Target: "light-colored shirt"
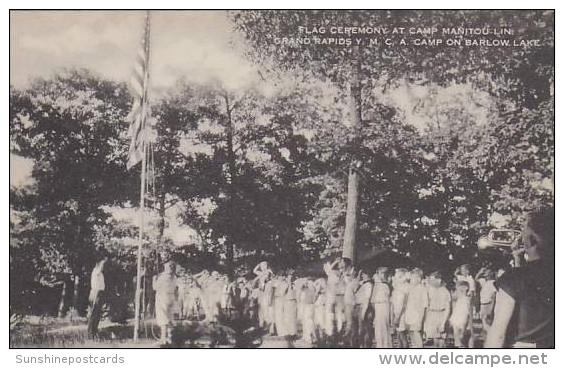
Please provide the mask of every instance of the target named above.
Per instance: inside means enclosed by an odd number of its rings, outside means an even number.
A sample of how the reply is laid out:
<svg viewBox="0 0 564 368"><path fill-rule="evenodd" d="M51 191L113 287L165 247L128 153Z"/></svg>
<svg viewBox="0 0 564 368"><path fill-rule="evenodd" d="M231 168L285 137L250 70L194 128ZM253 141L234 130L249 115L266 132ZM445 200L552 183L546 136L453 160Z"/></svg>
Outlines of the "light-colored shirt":
<svg viewBox="0 0 564 368"><path fill-rule="evenodd" d="M100 291L101 290L105 290L105 281L104 276L102 270L103 269L99 267L95 267L92 272L91 277L91 289L94 290Z"/></svg>
<svg viewBox="0 0 564 368"><path fill-rule="evenodd" d="M429 287L428 291L429 299L429 310L434 311L445 311L449 309L451 301L451 296L448 290L443 286L439 287Z"/></svg>
<svg viewBox="0 0 564 368"><path fill-rule="evenodd" d="M385 283L381 282L375 282L373 289L372 295L371 302L375 304L385 303L389 303L390 299L390 290L389 286Z"/></svg>
<svg viewBox="0 0 564 368"><path fill-rule="evenodd" d="M160 274L156 279L153 286L156 292L157 298L162 298L173 299L177 288L177 280L175 276Z"/></svg>
<svg viewBox="0 0 564 368"><path fill-rule="evenodd" d="M286 286L285 296L286 300L297 300L297 293L294 285L291 283L286 282L287 288Z"/></svg>
<svg viewBox="0 0 564 368"><path fill-rule="evenodd" d="M354 278L352 278L346 282L344 294L344 303L347 305L354 305L356 304L356 300L355 293L359 286L359 284L358 279Z"/></svg>
<svg viewBox="0 0 564 368"><path fill-rule="evenodd" d="M407 323L415 322L422 318L424 310L428 307L429 301L428 292L426 286L419 284L411 287L408 293L405 312L406 320Z"/></svg>
<svg viewBox="0 0 564 368"><path fill-rule="evenodd" d="M479 282L481 287L480 296L480 303L483 304L487 304L492 303L494 299L497 292L497 289L496 289L494 280L486 280L481 278L477 280Z"/></svg>
<svg viewBox="0 0 564 368"><path fill-rule="evenodd" d="M366 305L370 303L371 295L372 295L373 285L371 282L367 281L367 282L362 283L357 291L355 296L357 304L364 305Z"/></svg>
<svg viewBox="0 0 564 368"><path fill-rule="evenodd" d="M313 284L308 282L303 287L300 294L300 301L304 304L314 304L316 297L316 293L315 288Z"/></svg>
<svg viewBox="0 0 564 368"><path fill-rule="evenodd" d="M404 310L408 292L409 291L407 282L400 284L396 284L392 292L390 300L394 313L399 316L402 312Z"/></svg>

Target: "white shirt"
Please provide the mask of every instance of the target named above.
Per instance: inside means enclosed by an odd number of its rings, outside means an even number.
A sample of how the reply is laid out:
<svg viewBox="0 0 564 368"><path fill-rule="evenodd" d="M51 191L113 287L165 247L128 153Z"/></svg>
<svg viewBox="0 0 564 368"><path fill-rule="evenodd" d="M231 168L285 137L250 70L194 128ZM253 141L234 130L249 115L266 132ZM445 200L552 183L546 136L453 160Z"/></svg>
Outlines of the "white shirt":
<svg viewBox="0 0 564 368"><path fill-rule="evenodd" d="M91 276L91 289L94 290L105 290L105 282L103 273L101 268L97 266L93 269Z"/></svg>
<svg viewBox="0 0 564 368"><path fill-rule="evenodd" d="M488 304L492 302L493 302L496 292L497 294L497 289L496 289L494 280L486 280L481 278L477 280L479 282L481 287L480 296L480 303L483 304Z"/></svg>

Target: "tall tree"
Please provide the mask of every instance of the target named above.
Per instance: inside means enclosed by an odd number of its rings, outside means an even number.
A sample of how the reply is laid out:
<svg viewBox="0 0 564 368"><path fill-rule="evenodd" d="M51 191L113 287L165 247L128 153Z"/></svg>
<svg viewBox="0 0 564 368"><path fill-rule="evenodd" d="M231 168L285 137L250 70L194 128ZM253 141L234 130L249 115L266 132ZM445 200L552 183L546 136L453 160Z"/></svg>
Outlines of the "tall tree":
<svg viewBox="0 0 564 368"><path fill-rule="evenodd" d="M34 161L32 176L34 180L33 192L22 204L34 219L34 246L39 248L44 266L37 275L45 282L63 282L63 291L73 285L83 283L97 255L97 245L93 240L93 226L104 221L107 215L102 211L101 206L127 200L130 194L128 188L129 180L124 171L125 156L124 141L125 128L122 122L127 108L127 92L123 85L103 80L83 70L74 70L59 74L50 79L38 79L24 93L12 89L11 98L10 132L12 143L11 152Z"/></svg>
<svg viewBox="0 0 564 368"><path fill-rule="evenodd" d="M251 57L261 63L291 71L306 70L319 78L330 80L338 86L344 95L352 99L350 124L354 129L351 144L357 146L364 127L362 114L366 106L365 96L369 96L372 89L393 85L403 80L414 81L421 84L436 82L443 84L455 81L479 83L484 80L483 76L501 72L505 75L514 73L521 60L528 57L531 51L525 49L478 47L443 47L439 49L418 46L399 29L408 30L416 25L421 29L437 27L454 28L463 25L498 27L512 27L518 36L542 40L542 56L551 51L551 36L546 27L553 20L553 12L539 12L427 11L400 10L396 11L273 11L233 12L232 16L237 28L242 31L250 45ZM323 44L323 40L341 35L317 32L310 43L303 45L299 40L304 38L308 29L312 32L320 28L376 26L390 29L384 36L392 42L393 47L386 47L383 41L372 45L369 39L361 37L352 37L352 43L343 47L333 44ZM353 157L350 163L347 208L347 226L343 254L354 261L358 188L357 167L362 166L358 159Z"/></svg>

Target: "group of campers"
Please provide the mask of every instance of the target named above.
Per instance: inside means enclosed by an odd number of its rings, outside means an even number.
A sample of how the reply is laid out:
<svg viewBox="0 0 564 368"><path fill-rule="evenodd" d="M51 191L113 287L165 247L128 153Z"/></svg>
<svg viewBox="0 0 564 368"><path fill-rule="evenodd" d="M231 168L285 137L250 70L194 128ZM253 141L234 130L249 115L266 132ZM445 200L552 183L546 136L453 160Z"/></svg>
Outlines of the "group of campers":
<svg viewBox="0 0 564 368"><path fill-rule="evenodd" d="M342 258L324 264L324 277L300 277L292 270L275 274L267 262L261 262L253 270L253 278L240 277L233 280L215 271L203 271L197 274L180 272L172 261L165 264L163 272L154 278L153 287L156 293L154 308L163 343L169 340L172 327L179 320L192 320L218 324L221 314L239 313L272 335L285 337L289 341L300 339L307 345L314 346L325 339L340 338L344 346L358 347L397 348L446 347L447 339L457 347L474 347L476 342L484 342L486 347L518 346L523 347L550 347L554 345L554 276L553 263L554 233L554 212L540 211L530 215L523 231L524 248L515 251L515 256L522 255L528 261L519 267L504 269L483 268L473 275L469 265L460 265L449 278L437 271L425 274L420 268L406 269L381 267L372 275L351 266Z"/></svg>
<svg viewBox="0 0 564 368"><path fill-rule="evenodd" d="M273 335L294 339L300 337L307 345L329 337L341 336L347 346L388 348L395 347L424 347L424 337L437 347L444 347L449 325L452 329L455 347L473 346L472 320L478 309L486 333L491 324L496 293L494 272L488 269L481 269L474 280L468 265L462 265L456 272L454 282L455 288L451 293L445 286L446 282L438 271L425 276L420 268L411 269L399 268L392 271L385 267L378 268L372 277L365 272L346 267L343 258L324 265L326 278L296 277L292 270L276 275L264 261L254 268L255 279L240 278L230 282L227 276L217 273L204 271L196 275L176 276L176 268L173 263L166 263L164 272L158 276L155 283L156 297L155 312L165 340L175 319L203 320L212 323L216 323L221 314L239 311Z"/></svg>

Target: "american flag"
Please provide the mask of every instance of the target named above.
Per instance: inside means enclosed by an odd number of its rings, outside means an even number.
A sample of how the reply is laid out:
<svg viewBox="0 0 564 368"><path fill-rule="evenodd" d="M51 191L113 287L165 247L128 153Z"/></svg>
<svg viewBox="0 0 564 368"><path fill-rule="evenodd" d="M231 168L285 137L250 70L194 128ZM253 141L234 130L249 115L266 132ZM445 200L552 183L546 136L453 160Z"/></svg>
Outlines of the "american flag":
<svg viewBox="0 0 564 368"><path fill-rule="evenodd" d="M144 154L144 147L147 136L147 123L150 113L148 99L149 71L150 41L150 16L148 11L145 20L145 25L144 34L137 55L131 80L131 87L134 98L132 109L127 118L130 123L128 134L131 140L127 165L128 170L141 162Z"/></svg>

